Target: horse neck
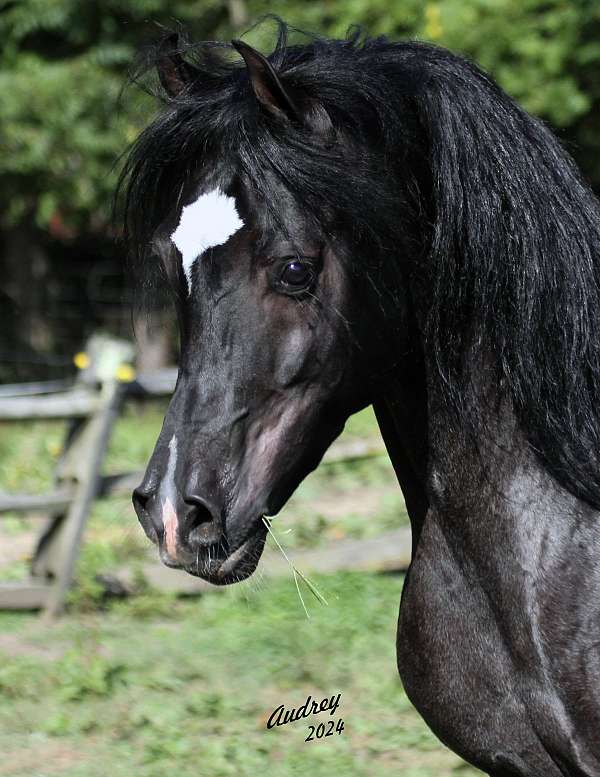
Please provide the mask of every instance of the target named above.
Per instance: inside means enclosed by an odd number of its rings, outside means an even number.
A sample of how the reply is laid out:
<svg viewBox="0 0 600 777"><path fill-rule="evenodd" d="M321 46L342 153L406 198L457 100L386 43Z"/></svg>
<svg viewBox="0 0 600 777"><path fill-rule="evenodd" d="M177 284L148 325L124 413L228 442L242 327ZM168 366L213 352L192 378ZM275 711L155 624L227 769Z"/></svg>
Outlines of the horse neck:
<svg viewBox="0 0 600 777"><path fill-rule="evenodd" d="M413 547L417 544L428 512L457 526L463 522L466 532L470 521L474 532L481 533L487 520L495 522L512 521L519 510L536 500L547 505L563 505L562 512L574 514L582 507L577 499L566 492L548 473L532 449L519 426L509 403L500 396L492 372L482 364L472 378L478 383L481 406L476 424L470 429L460 425L444 401L436 370L425 354L421 360L414 358L399 365L394 376L373 403L380 429L404 496L413 531Z"/></svg>
<svg viewBox="0 0 600 777"><path fill-rule="evenodd" d="M400 359L396 365L393 375L386 382L385 386L378 390L373 405L380 430L403 494L413 530L413 546L415 546L429 506L427 495L428 431L428 411L426 377L423 360L414 355Z"/></svg>

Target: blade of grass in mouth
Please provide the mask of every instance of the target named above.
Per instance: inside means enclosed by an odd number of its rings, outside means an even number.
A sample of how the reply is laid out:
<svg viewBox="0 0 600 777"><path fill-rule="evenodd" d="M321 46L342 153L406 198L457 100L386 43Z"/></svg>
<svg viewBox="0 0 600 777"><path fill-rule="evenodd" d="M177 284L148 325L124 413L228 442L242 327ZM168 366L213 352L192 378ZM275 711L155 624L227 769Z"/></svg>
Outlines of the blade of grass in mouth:
<svg viewBox="0 0 600 777"><path fill-rule="evenodd" d="M299 578L303 581L313 595L321 604L328 605L327 601L312 582L299 570L296 567L286 553L272 529L269 520L263 516L262 520L268 532L292 570L295 584L301 603L307 617L310 617L300 590L298 579Z"/></svg>

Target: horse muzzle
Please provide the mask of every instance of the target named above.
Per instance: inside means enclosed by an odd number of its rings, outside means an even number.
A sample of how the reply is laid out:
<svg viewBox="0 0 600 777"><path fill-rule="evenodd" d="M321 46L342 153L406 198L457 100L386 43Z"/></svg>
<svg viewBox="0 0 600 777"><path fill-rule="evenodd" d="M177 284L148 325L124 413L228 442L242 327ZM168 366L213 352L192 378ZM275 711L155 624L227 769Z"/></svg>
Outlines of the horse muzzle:
<svg viewBox="0 0 600 777"><path fill-rule="evenodd" d="M266 532L261 516L249 522L248 530L226 531L220 511L201 497L193 495L180 500L172 499L158 491L147 491L142 486L133 492L133 504L143 529L150 540L159 547L160 560L168 567L180 569L218 585L233 583L250 576L255 570L263 550Z"/></svg>

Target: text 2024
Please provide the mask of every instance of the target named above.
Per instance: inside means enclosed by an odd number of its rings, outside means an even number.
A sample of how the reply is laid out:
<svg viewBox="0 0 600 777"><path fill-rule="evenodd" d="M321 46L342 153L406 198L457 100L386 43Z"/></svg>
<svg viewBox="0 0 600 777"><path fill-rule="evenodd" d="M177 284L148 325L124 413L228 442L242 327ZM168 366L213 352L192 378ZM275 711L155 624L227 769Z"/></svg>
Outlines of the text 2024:
<svg viewBox="0 0 600 777"><path fill-rule="evenodd" d="M344 722L341 718L336 721L338 722L330 721L326 723L321 723L317 726L309 725L309 733L305 740L306 742L313 741L327 737L332 736L336 733L339 735L344 731Z"/></svg>

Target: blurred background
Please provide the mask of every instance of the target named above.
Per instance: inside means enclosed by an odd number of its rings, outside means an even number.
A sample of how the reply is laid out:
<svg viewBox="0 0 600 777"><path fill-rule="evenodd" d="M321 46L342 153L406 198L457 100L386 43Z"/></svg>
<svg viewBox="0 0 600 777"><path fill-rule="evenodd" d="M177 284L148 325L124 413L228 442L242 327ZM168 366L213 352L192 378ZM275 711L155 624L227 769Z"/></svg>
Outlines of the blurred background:
<svg viewBox="0 0 600 777"><path fill-rule="evenodd" d="M238 587L183 597L177 585L163 585L144 574L152 556L126 495L93 502L65 614L50 627L36 613L0 611L0 775L125 776L155 777L171 769L183 776L249 775L268 767L272 774L401 775L408 777L464 777L478 773L436 742L404 696L395 667L394 640L403 566L375 557L360 570L352 562L325 567L342 542L365 543L397 534L408 523L403 502L370 409L352 418L331 459L310 476L275 522L279 540L300 570L306 569L329 603L322 606L301 581L302 604L291 564L284 575L261 574ZM175 363L176 341L170 310L158 309L151 319L135 315L117 226L111 220L112 197L122 155L157 109L151 97L126 82L136 52L166 28L186 27L193 39L228 39L245 31L265 13L274 12L301 29L342 37L350 24L363 24L369 34L428 40L468 55L490 72L524 107L549 123L575 158L594 189L600 191L600 5L593 0L336 0L310 1L221 0L0 0L0 384L72 379L78 371L73 359L92 335L105 334L134 342L137 372L155 371ZM64 420L0 422L0 493L43 493L53 482L66 437ZM124 401L102 462L103 474L143 468L160 428L166 399ZM340 693L344 732L321 741L304 742L308 729L302 722L267 731L264 724L272 709ZM0 579L13 582L27 577L40 517L11 511L0 514ZM269 26L250 32L245 39L269 51ZM124 572L129 585L122 588L115 570ZM281 551L270 541L273 557Z"/></svg>

